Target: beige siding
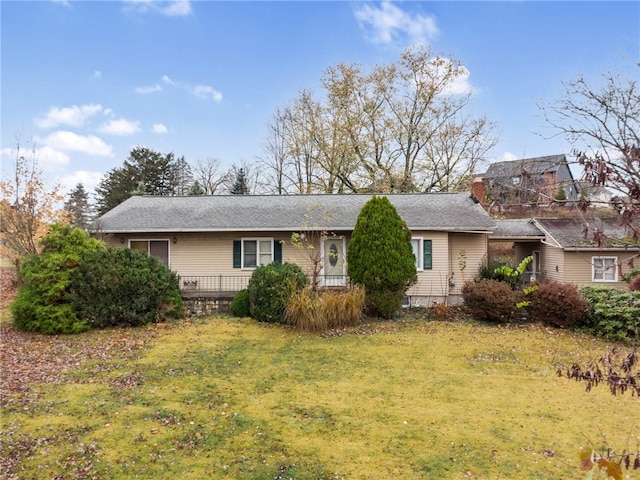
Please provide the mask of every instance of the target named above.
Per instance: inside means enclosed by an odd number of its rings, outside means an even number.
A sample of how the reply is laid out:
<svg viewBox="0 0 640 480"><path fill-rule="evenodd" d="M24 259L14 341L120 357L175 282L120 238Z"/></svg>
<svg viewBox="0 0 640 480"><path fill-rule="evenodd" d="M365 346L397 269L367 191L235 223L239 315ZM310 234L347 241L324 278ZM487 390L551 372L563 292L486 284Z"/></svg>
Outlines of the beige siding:
<svg viewBox="0 0 640 480"><path fill-rule="evenodd" d="M448 290L449 249L448 240L448 236L446 232L412 231L412 237L432 241L432 269L422 270L417 272L418 282L410 288L407 294L411 296L434 296L438 297L445 296Z"/></svg>
<svg viewBox="0 0 640 480"><path fill-rule="evenodd" d="M178 235L178 242L171 246L171 267L179 274L185 276L236 275L250 276L253 270L245 270L233 267L233 241L251 238L258 239L264 239L271 238L282 243L283 261L293 262L301 253L291 245L290 236L279 232L241 233L228 232L230 233L187 233Z"/></svg>
<svg viewBox="0 0 640 480"><path fill-rule="evenodd" d="M411 298L411 306L431 306L435 301L442 302L448 299L452 303L459 303L463 282L472 279L477 275L482 262L486 260L487 250L487 236L482 234L470 234L439 232L413 232L413 236L433 240L433 269L418 272L418 283L409 289L407 293Z"/></svg>
<svg viewBox="0 0 640 480"><path fill-rule="evenodd" d="M282 258L284 262L297 263L308 274L312 274L312 262L309 257L322 249L319 244L312 250L295 248L292 244L290 234L279 232L261 232L257 234L228 232L230 233L196 233L121 235L105 235L103 239L107 245L117 247L127 247L129 240L169 239L169 256L171 269L183 277L214 276L251 276L252 270L233 269L233 241L245 238L271 238L282 243ZM407 295L432 298L442 301L449 293L459 295L463 281L474 278L487 253L487 236L482 234L450 234L446 232L414 231L413 237L432 241L432 269L419 271L417 284L408 291ZM344 234L345 246L348 250L350 234Z"/></svg>
<svg viewBox="0 0 640 480"><path fill-rule="evenodd" d="M560 248L544 244L540 244L540 265L542 274L544 279L553 280L564 283L565 281L565 270L563 250Z"/></svg>
<svg viewBox="0 0 640 480"><path fill-rule="evenodd" d="M519 265L523 260L525 258L532 255L534 251L541 251L541 246L540 242L516 242L514 245L514 266Z"/></svg>
<svg viewBox="0 0 640 480"><path fill-rule="evenodd" d="M622 263L622 272L629 272L630 268L624 262L636 254L633 252L610 252L602 253L569 251L565 253L565 263L566 269L564 281L581 285L597 285L621 288L628 288L627 283L623 281L618 271L618 282L604 281L592 281L592 259L594 256L613 257L617 257L618 263Z"/></svg>
<svg viewBox="0 0 640 480"><path fill-rule="evenodd" d="M480 234L474 234L452 233L450 236L450 265L449 269L453 274L455 286L451 287L450 294L460 295L464 282L474 279L478 274L482 263L486 261L488 249L488 239L486 235Z"/></svg>

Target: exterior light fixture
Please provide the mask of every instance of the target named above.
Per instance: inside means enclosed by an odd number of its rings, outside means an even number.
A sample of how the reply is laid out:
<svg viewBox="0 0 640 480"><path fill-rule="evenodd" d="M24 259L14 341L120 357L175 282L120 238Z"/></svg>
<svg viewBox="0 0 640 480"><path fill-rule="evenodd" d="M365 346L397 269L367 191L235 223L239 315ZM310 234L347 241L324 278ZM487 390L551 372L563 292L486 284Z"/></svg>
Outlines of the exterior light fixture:
<svg viewBox="0 0 640 480"><path fill-rule="evenodd" d="M173 244L176 244L178 240L176 236L174 236L172 240Z"/></svg>

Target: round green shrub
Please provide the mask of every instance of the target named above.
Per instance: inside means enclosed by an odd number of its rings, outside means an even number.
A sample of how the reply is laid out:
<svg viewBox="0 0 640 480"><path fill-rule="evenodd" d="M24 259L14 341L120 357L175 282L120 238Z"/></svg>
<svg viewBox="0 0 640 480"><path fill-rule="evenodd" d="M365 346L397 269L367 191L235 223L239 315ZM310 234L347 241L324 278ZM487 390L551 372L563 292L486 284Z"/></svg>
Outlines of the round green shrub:
<svg viewBox="0 0 640 480"><path fill-rule="evenodd" d="M626 291L610 287L600 286L583 286L580 290L589 304L589 309L584 324L580 326L588 332L612 341L637 342L640 337L640 291Z"/></svg>
<svg viewBox="0 0 640 480"><path fill-rule="evenodd" d="M405 289L398 289L394 290L370 290L365 294L366 310L369 314L385 319L391 319L396 315L401 307L403 299L405 295Z"/></svg>
<svg viewBox="0 0 640 480"><path fill-rule="evenodd" d="M241 289L236 295L233 299L230 304L230 310L232 314L236 317L247 317L251 315L249 293L248 289Z"/></svg>
<svg viewBox="0 0 640 480"><path fill-rule="evenodd" d="M298 265L287 263L281 264L275 262L270 264L257 267L254 271L248 283L248 289L251 317L259 321L267 322L284 323L284 311L294 293L302 289L307 283L307 277Z"/></svg>
<svg viewBox="0 0 640 480"><path fill-rule="evenodd" d="M467 282L463 285L462 292L466 311L474 318L478 320L492 322L506 322L512 320L515 312L516 294L512 289L508 283L490 279L482 279L479 281L473 281Z"/></svg>
<svg viewBox="0 0 640 480"><path fill-rule="evenodd" d="M582 323L589 309L589 305L578 289L576 285L565 283L561 283L554 281L547 281L537 284L537 288L530 293L527 299L529 300L528 313L529 318L533 321L563 328L572 328Z"/></svg>
<svg viewBox="0 0 640 480"><path fill-rule="evenodd" d="M124 248L107 248L87 254L73 271L68 297L79 317L88 321L93 329L117 326L137 326L156 321L162 321L182 316L184 311L179 289L179 282L176 274L156 258L140 251Z"/></svg>
<svg viewBox="0 0 640 480"><path fill-rule="evenodd" d="M374 196L361 208L349 245L347 255L348 260L347 267L351 282L365 287L366 309L368 314L388 319L399 311L406 289L417 281L416 265L411 244L411 233L407 226L387 197Z"/></svg>
<svg viewBox="0 0 640 480"><path fill-rule="evenodd" d="M19 274L20 286L15 299L10 308L15 326L23 330L48 334L77 333L91 329L90 323L78 315L67 297L71 282L71 276L74 270L86 255L104 249L103 243L91 238L83 230L64 224L54 224L41 242L42 250L40 254L27 257L21 263Z"/></svg>

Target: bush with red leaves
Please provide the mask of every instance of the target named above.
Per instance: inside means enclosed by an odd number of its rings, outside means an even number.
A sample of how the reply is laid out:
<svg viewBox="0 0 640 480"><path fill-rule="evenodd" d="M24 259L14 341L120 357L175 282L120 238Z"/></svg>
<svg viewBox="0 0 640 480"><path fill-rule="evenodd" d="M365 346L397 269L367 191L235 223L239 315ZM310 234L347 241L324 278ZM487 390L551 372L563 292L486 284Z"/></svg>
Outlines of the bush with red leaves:
<svg viewBox="0 0 640 480"><path fill-rule="evenodd" d="M507 322L512 320L515 312L516 298L516 294L508 283L491 279L481 279L483 280L466 282L463 286L462 293L464 300L464 306L467 312L474 318L478 320L493 322Z"/></svg>
<svg viewBox="0 0 640 480"><path fill-rule="evenodd" d="M537 290L531 292L529 300L528 315L532 321L544 323L563 328L569 328L577 326L583 321L589 309L589 304L579 291L576 285L565 283L561 283L554 281L547 281L537 284Z"/></svg>

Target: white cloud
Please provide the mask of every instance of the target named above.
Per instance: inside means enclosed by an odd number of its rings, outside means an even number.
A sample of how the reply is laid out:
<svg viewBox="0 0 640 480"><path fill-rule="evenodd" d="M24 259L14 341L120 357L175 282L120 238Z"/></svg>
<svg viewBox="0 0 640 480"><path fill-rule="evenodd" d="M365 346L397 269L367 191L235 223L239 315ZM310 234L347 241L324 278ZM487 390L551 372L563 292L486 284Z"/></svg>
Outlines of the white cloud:
<svg viewBox="0 0 640 480"><path fill-rule="evenodd" d="M355 11L355 16L361 26L374 43L389 44L408 38L413 44L426 44L439 33L435 17L431 15L415 14L413 16L394 5L389 1L383 1L379 8L366 4Z"/></svg>
<svg viewBox="0 0 640 480"><path fill-rule="evenodd" d="M64 151L73 151L85 153L89 155L102 156L113 156L112 147L99 138L92 135L84 136L68 131L57 131L40 140L41 143L54 149Z"/></svg>
<svg viewBox="0 0 640 480"><path fill-rule="evenodd" d="M170 16L184 16L188 15L192 13L190 1L188 0L175 0L170 2L168 6L160 9L160 11L163 15Z"/></svg>
<svg viewBox="0 0 640 480"><path fill-rule="evenodd" d="M93 194L96 188L102 179L103 173L99 172L79 170L60 177L59 182L63 193L70 193L80 182L89 194Z"/></svg>
<svg viewBox="0 0 640 480"><path fill-rule="evenodd" d="M162 80L164 83L174 86L178 85L171 79L171 78L166 75L163 75Z"/></svg>
<svg viewBox="0 0 640 480"><path fill-rule="evenodd" d="M93 77L97 79L101 79L102 77L102 72L98 70L95 70L93 73Z"/></svg>
<svg viewBox="0 0 640 480"><path fill-rule="evenodd" d="M222 93L216 90L209 86L199 85L193 89L194 95L200 98L204 99L208 99L210 98L219 103L222 101Z"/></svg>
<svg viewBox="0 0 640 480"><path fill-rule="evenodd" d="M429 61L429 66L431 70L431 75L436 78L442 79L449 75L452 80L448 82L443 91L444 94L454 95L459 94L463 95L475 93L475 89L469 80L470 74L469 70L465 67L461 65L453 66L450 59L443 57L435 57Z"/></svg>
<svg viewBox="0 0 640 480"><path fill-rule="evenodd" d="M216 90L212 87L207 85L197 85L194 87L186 83L174 80L167 75L163 75L162 82L167 85L183 90L199 98L207 100L210 99L218 103L222 101L223 95L220 91Z"/></svg>
<svg viewBox="0 0 640 480"><path fill-rule="evenodd" d="M444 93L455 94L464 94L473 93L475 89L469 80L470 72L466 67L458 67L458 75L454 81L447 86Z"/></svg>
<svg viewBox="0 0 640 480"><path fill-rule="evenodd" d="M140 132L140 122L136 121L131 121L124 119L119 119L117 120L112 120L107 123L103 124L100 128L100 132L105 134L118 135L122 136L131 135Z"/></svg>
<svg viewBox="0 0 640 480"><path fill-rule="evenodd" d="M69 164L70 159L68 155L61 151L57 150L50 146L46 145L40 148L36 146L35 150L29 149L28 154L25 155L25 158L32 159L32 154L35 154L35 158L38 165L42 170L47 172L58 171ZM5 158L11 161L3 161L2 164L8 166L12 169L14 168L16 151L10 148L3 148L0 152L0 157Z"/></svg>
<svg viewBox="0 0 640 480"><path fill-rule="evenodd" d="M41 128L49 128L56 127L60 125L66 125L78 127L83 125L88 118L98 113L102 110L102 106L98 104L90 104L87 105L59 108L53 105L45 117L35 119L35 124Z"/></svg>
<svg viewBox="0 0 640 480"><path fill-rule="evenodd" d="M168 133L168 128L163 124L159 123L152 125L152 129L153 133L159 134L163 134Z"/></svg>
<svg viewBox="0 0 640 480"><path fill-rule="evenodd" d="M167 1L163 0L159 1L153 0L123 0L125 4L125 10L132 11L143 14L152 12L159 13L166 16L185 16L192 13L191 4L189 0L175 0Z"/></svg>
<svg viewBox="0 0 640 480"><path fill-rule="evenodd" d="M155 84L155 85L139 87L136 87L135 91L140 94L149 94L158 92L163 90L161 86L159 84Z"/></svg>
<svg viewBox="0 0 640 480"><path fill-rule="evenodd" d="M57 170L68 165L70 160L69 156L65 153L56 149L49 145L46 145L36 150L36 156L38 163L44 170L53 171Z"/></svg>

